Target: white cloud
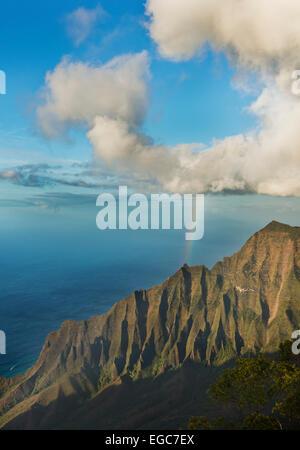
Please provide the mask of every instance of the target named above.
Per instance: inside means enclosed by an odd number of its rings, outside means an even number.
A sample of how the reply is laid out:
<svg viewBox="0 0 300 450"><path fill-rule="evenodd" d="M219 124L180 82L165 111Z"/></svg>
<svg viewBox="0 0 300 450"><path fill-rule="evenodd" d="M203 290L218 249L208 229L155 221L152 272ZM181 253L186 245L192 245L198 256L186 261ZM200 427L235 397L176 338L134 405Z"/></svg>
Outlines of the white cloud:
<svg viewBox="0 0 300 450"><path fill-rule="evenodd" d="M261 131L256 135L230 137L213 146L200 156L198 175L207 188L218 190L225 186L237 190L239 185L257 192L275 195L300 195L300 129L298 125L300 121L300 97L291 96L291 77L293 70L300 68L300 2L296 0L235 0L187 0L183 2L179 0L148 0L146 8L150 19L149 29L152 37L157 43L160 51L163 56L173 60L187 60L200 53L207 43L216 51L223 51L237 66L240 76L239 83L241 87L247 80L247 73L259 72L265 87L254 104L249 109L260 118Z"/></svg>
<svg viewBox="0 0 300 450"><path fill-rule="evenodd" d="M275 61L281 65L285 65L299 59L300 36L299 32L300 14L300 4L298 0L232 0L185 0L147 0L147 12L151 17L150 31L152 37L158 44L162 55L177 60L190 58L196 53L200 51L207 41L215 50L221 50L236 56L240 64L246 64L261 68Z"/></svg>
<svg viewBox="0 0 300 450"><path fill-rule="evenodd" d="M148 76L148 57L147 52L135 55L127 55L115 58L105 65L99 66L91 66L82 62L75 63L64 59L52 72L48 72L46 76L46 84L43 94L44 100L37 110L37 120L46 138L56 138L71 127L82 123L90 128L98 115L112 119L123 120L136 130L142 123L148 108L148 93L147 84L145 80Z"/></svg>
<svg viewBox="0 0 300 450"><path fill-rule="evenodd" d="M99 21L105 14L105 13L101 6L97 5L94 9L88 9L81 7L68 14L66 17L66 27L68 35L73 39L75 45L80 45L90 34L93 30L95 26Z"/></svg>
<svg viewBox="0 0 300 450"><path fill-rule="evenodd" d="M249 109L260 120L260 130L244 135L230 136L205 148L199 143L180 145L176 147L158 146L143 133L143 124L148 108L148 98L149 58L146 52L119 57L102 66L96 67L65 60L47 75L44 102L37 110L38 122L45 136L53 138L75 126L84 126L98 158L119 172L126 172L174 192L194 192L249 191L273 195L300 195L300 98L291 94L291 75L293 70L300 67L300 4L297 0L259 0L164 0L148 0L147 9L150 19L150 34L156 41L163 56L176 60L188 59L199 53L207 41L216 50L223 50L235 63L239 72L239 86L243 85L248 73L257 72L265 86Z"/></svg>

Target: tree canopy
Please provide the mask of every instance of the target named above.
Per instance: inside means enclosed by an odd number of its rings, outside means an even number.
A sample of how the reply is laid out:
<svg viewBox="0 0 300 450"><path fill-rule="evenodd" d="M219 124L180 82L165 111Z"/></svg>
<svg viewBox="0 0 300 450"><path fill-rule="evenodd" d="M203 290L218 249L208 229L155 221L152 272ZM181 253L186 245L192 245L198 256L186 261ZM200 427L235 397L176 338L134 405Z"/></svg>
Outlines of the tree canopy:
<svg viewBox="0 0 300 450"><path fill-rule="evenodd" d="M188 425L188 429L291 429L300 429L300 371L299 356L294 356L291 350L292 342L286 341L281 344L277 356L273 358L260 354L256 357L238 358L234 367L229 369L225 369L219 379L212 384L208 391L210 399L221 407L225 412L225 416L218 417L210 420L205 417L192 417Z"/></svg>

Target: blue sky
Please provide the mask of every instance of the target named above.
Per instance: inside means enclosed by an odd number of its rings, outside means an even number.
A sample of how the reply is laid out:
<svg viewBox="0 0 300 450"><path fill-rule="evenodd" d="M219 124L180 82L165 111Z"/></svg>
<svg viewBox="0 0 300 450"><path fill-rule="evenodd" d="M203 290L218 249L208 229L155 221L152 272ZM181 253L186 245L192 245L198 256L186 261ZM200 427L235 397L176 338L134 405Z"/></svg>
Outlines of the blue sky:
<svg viewBox="0 0 300 450"><path fill-rule="evenodd" d="M147 19L144 14L144 5L139 1L120 2L116 0L102 1L101 6L105 12L88 37L77 46L68 34L66 16L82 6L81 2L73 0L45 2L30 0L26 2L6 2L1 5L1 19L0 68L7 73L7 96L0 96L0 149L2 161L9 159L26 160L37 160L49 157L54 158L87 160L93 151L83 132L72 132L72 143L48 142L37 135L33 125L35 104L38 92L44 84L45 76L48 70L53 70L65 55L70 55L73 61L82 61L97 65L105 62L118 55L126 53L137 53L147 49L151 57L151 79L150 83L151 103L144 125L144 129L158 144L175 145L182 143L201 142L208 144L214 138L220 139L246 131L256 126L256 118L245 110L254 98L232 88L231 82L234 71L228 65L226 58L222 54L216 55L209 51L202 56L187 62L174 63L163 59L158 53L157 48L144 24ZM100 3L95 1L84 1L85 9L93 9Z"/></svg>
<svg viewBox="0 0 300 450"><path fill-rule="evenodd" d="M81 320L108 310L113 303L137 289L143 289L159 283L185 263L212 266L219 260L237 251L252 234L272 220L299 225L300 169L300 100L290 95L290 76L293 69L300 69L300 4L278 1L260 0L253 15L253 0L220 0L218 8L210 8L213 3L203 0L148 0L154 16L147 18L142 0L45 0L1 2L0 19L0 69L7 74L7 95L0 95L0 218L0 276L2 291L0 306L0 328L7 331L8 355L0 369L0 374L11 375L25 371L35 360L46 334L70 318ZM203 240L185 242L185 230L134 231L130 230L100 232L96 226L96 197L104 191L116 193L119 185L132 186L137 192L148 193L156 190L205 194L205 232ZM239 83L245 87L253 86L254 90L236 89ZM41 101L41 94L46 92L48 96ZM170 8L160 8L164 1Z"/></svg>
<svg viewBox="0 0 300 450"><path fill-rule="evenodd" d="M126 1L109 0L80 2L76 0L42 2L30 0L25 3L4 2L1 11L0 69L7 73L7 95L0 95L0 184L7 196L25 196L29 188L47 190L57 188L71 191L92 188L94 193L101 185L114 186L131 178L144 182L144 189L154 185L163 191L184 192L217 192L254 193L278 196L300 196L297 149L300 109L298 100L291 96L289 79L294 65L281 60L282 56L260 33L262 25L249 13L247 0L240 7L233 22L224 9L210 11L211 21L206 24L206 2L200 1L195 10L184 8L180 0L165 3L178 6L166 13L157 0L148 0L148 6L137 0ZM289 33L282 29L278 34L275 20L269 19L270 28L286 47L287 61L293 61L295 47L289 48ZM78 80L78 69L86 71L86 96ZM106 73L110 63L112 78L111 92L106 92ZM226 26L225 31L211 24L220 24L220 13ZM54 130L63 130L62 134L47 133L47 125ZM37 164L29 176L25 164ZM82 101L82 118L80 108L69 97ZM247 28L239 19L239 11L247 22ZM114 90L120 94L119 105L114 96ZM116 140L104 140L110 132ZM175 46L183 44L183 54ZM80 160L83 166L73 166ZM152 15L146 14L152 6ZM258 47L248 52L252 45Z"/></svg>

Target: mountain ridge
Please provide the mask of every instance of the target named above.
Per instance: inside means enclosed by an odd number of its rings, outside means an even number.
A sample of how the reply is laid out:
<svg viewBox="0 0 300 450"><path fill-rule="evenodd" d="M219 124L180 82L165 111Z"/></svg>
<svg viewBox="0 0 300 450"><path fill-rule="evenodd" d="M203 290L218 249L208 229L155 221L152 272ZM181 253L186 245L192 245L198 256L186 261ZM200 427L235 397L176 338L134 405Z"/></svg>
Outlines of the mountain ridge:
<svg viewBox="0 0 300 450"><path fill-rule="evenodd" d="M42 406L49 416L49 424L53 424L53 411L60 409L67 410L70 404L82 404L112 386L122 385L126 380L153 379L170 370L178 370L189 362L214 367L222 366L237 356L254 354L261 350L270 353L276 351L280 342L290 337L293 330L299 327L300 319L299 307L300 287L300 228L273 221L248 239L239 251L217 263L209 270L203 265L190 267L186 264L162 283L147 290L136 291L116 304L106 313L81 322L65 321L60 328L47 336L37 363L22 376L8 383L5 379L0 380L0 426L12 427L23 420L33 428L38 426L39 420L33 412L37 405Z"/></svg>

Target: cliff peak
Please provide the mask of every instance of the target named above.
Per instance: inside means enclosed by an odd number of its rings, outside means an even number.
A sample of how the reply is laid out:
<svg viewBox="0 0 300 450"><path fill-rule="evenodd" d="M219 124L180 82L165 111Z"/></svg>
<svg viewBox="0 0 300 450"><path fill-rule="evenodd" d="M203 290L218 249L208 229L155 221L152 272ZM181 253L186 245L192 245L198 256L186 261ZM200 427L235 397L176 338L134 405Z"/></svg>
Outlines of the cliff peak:
<svg viewBox="0 0 300 450"><path fill-rule="evenodd" d="M273 232L280 232L291 233L300 232L300 227L294 227L274 220L267 224L261 231L260 229L259 233L264 232L264 233Z"/></svg>
<svg viewBox="0 0 300 450"><path fill-rule="evenodd" d="M38 361L23 377L14 379L10 382L0 379L0 427L18 424L23 427L26 423L31 427L56 426L59 421L57 413L61 412L61 421L65 423L66 417L76 410L76 405L87 404L86 399L103 395L105 408L105 395L111 387L126 377L133 381L140 379L154 380L169 369L179 369L189 362L209 367L219 366L239 356L244 356L262 351L270 353L275 352L282 341L289 338L300 322L300 228L273 221L249 239L239 252L217 264L210 270L202 266L189 267L187 263L160 285L147 290L139 290L114 305L108 313L82 322L66 321L60 329L51 333L47 338ZM38 405L44 405L44 415L37 412ZM78 417L77 422L81 424L82 416ZM97 412L97 418L102 415Z"/></svg>

